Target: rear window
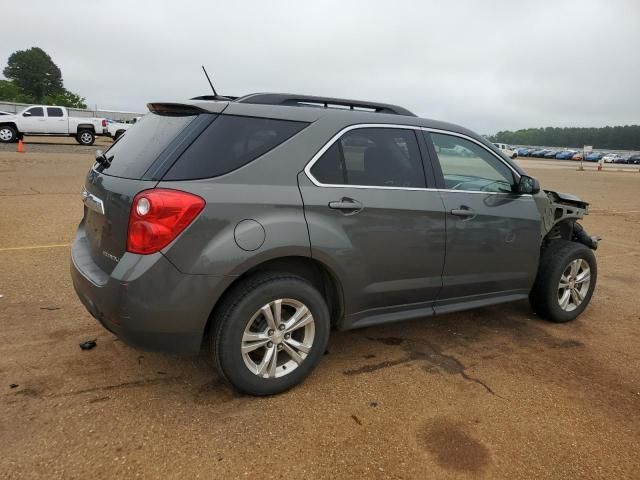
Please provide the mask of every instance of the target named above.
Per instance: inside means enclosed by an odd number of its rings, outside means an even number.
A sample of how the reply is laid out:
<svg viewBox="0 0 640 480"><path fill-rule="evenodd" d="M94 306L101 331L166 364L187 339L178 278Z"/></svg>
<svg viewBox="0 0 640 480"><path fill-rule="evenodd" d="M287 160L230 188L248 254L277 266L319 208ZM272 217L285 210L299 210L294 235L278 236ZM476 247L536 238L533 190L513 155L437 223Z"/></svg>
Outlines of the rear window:
<svg viewBox="0 0 640 480"><path fill-rule="evenodd" d="M135 179L140 179L162 152L181 131L194 120L197 116L158 115L151 112L144 116L123 134L104 154L112 161L108 167L99 167L102 173L113 176Z"/></svg>
<svg viewBox="0 0 640 480"><path fill-rule="evenodd" d="M166 174L162 180L187 180L216 177L228 173L245 165L263 155L288 139L306 127L308 123L294 121L226 115L220 115L192 144L181 156Z"/></svg>
<svg viewBox="0 0 640 480"><path fill-rule="evenodd" d="M47 113L48 117L63 117L63 111L61 108L53 107L47 107Z"/></svg>

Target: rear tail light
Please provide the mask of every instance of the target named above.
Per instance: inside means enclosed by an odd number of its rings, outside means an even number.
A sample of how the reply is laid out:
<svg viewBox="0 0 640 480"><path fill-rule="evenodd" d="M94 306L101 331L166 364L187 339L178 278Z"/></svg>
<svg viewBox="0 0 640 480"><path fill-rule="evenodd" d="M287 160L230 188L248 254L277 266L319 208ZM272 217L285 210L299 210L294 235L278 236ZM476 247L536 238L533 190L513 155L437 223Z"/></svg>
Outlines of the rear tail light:
<svg viewBox="0 0 640 480"><path fill-rule="evenodd" d="M159 251L170 243L195 219L205 206L205 202L201 197L181 191L168 189L153 189L140 192L134 198L130 213L128 229L127 248L129 252L140 254L150 254Z"/></svg>
<svg viewBox="0 0 640 480"><path fill-rule="evenodd" d="M107 122L106 119L102 119L102 127L106 127L107 126Z"/></svg>

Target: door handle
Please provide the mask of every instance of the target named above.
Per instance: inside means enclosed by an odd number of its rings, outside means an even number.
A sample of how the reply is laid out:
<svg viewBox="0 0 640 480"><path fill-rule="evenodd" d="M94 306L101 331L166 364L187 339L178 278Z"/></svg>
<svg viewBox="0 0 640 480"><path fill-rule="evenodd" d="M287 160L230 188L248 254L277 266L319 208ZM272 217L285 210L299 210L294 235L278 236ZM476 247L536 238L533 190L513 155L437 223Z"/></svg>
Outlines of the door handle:
<svg viewBox="0 0 640 480"><path fill-rule="evenodd" d="M467 207L462 206L461 208L457 209L453 209L450 211L451 215L469 218L474 217L476 214L474 210Z"/></svg>
<svg viewBox="0 0 640 480"><path fill-rule="evenodd" d="M329 202L328 206L332 209L341 210L343 214L347 215L351 215L360 212L363 208L362 203L356 200L349 198L345 197L338 201L333 201Z"/></svg>

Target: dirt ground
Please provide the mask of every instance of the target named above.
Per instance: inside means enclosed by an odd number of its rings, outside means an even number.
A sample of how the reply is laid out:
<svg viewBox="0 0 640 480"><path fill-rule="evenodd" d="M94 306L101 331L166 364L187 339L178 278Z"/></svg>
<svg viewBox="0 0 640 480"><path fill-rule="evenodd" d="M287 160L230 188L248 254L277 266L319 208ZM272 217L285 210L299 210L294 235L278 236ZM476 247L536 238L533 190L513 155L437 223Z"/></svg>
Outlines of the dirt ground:
<svg viewBox="0 0 640 480"><path fill-rule="evenodd" d="M0 150L0 471L0 478L106 478L139 476L149 478L442 478L638 478L640 463L640 294L640 172L577 172L573 163L557 168L532 160L521 164L546 187L574 193L592 202L592 211L583 223L589 232L605 237L597 254L599 262L598 285L590 307L576 322L558 326L537 319L526 302L341 333L334 331L325 360L302 386L273 398L252 398L235 394L219 378L205 357L178 357L137 351L124 345L89 316L73 293L69 275L69 245L82 212L80 189L94 152L67 140L48 147L27 142L25 155ZM81 352L79 342L97 338L97 348Z"/></svg>

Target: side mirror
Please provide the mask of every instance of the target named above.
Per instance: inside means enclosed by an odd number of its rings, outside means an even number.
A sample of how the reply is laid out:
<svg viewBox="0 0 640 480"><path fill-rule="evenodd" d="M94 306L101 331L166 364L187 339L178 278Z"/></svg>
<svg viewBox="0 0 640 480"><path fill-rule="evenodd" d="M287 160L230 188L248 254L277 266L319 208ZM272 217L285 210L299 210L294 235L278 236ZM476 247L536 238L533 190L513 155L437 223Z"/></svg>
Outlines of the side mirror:
<svg viewBox="0 0 640 480"><path fill-rule="evenodd" d="M538 180L534 178L527 175L522 175L517 186L517 193L524 194L535 194L539 193L540 189L540 185Z"/></svg>
<svg viewBox="0 0 640 480"><path fill-rule="evenodd" d="M25 117L29 117L32 116L31 112L26 112L21 116Z"/></svg>

